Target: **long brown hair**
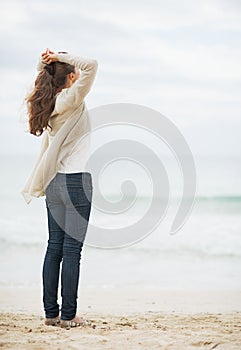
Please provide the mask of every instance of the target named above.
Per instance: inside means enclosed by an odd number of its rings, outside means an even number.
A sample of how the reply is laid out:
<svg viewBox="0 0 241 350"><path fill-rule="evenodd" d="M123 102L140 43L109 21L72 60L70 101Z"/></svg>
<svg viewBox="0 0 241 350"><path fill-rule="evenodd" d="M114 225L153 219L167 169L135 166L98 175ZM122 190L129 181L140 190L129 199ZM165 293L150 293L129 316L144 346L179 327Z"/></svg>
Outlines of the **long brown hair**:
<svg viewBox="0 0 241 350"><path fill-rule="evenodd" d="M40 136L47 127L52 127L48 124L51 114L54 109L56 93L64 87L66 83L68 74L72 72L75 73L75 67L69 64L57 61L58 62L51 62L50 64L46 64L42 70L39 73L35 81L35 84L33 90L25 99L27 103L27 108L29 120L29 132L36 136Z"/></svg>

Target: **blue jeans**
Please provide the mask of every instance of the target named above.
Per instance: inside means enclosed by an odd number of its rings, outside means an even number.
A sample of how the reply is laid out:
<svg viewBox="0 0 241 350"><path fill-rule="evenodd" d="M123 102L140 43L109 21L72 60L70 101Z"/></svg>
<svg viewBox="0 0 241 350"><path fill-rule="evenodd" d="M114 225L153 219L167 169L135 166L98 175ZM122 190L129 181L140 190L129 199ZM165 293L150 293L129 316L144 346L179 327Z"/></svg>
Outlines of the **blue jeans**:
<svg viewBox="0 0 241 350"><path fill-rule="evenodd" d="M49 238L43 265L42 275L43 279L43 301L46 318L53 318L59 316L58 289L61 262L62 262L61 279L61 294L62 298L61 317L64 320L70 320L75 317L77 308L77 300L81 253L87 231L89 218L91 209L93 187L92 186L92 175L86 172L68 174L58 173L49 184L46 190L46 196L45 201L47 210Z"/></svg>

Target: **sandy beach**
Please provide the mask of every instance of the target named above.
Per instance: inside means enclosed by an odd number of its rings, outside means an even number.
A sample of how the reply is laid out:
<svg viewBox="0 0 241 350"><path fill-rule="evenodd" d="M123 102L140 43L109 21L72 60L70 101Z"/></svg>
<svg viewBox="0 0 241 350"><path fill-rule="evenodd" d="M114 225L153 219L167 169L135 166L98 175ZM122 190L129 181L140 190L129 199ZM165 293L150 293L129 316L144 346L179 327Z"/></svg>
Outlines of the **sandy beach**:
<svg viewBox="0 0 241 350"><path fill-rule="evenodd" d="M240 350L241 338L241 292L235 291L173 291L148 289L144 290L131 288L119 289L81 289L79 293L79 313L90 320L92 325L64 330L57 326L45 326L41 301L41 288L11 288L7 287L0 290L1 301L0 336L0 349L36 349L40 350L51 349L97 349L166 349L170 350L183 349L215 349Z"/></svg>

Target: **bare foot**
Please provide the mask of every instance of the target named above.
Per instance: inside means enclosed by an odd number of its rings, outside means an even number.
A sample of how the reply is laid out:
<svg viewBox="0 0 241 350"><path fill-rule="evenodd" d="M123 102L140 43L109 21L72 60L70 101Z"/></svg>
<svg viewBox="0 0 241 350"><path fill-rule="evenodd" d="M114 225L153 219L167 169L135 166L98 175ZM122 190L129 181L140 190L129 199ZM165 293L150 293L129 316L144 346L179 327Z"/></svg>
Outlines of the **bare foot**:
<svg viewBox="0 0 241 350"><path fill-rule="evenodd" d="M47 325L50 326L48 325L54 326L58 325L60 322L60 317L58 316L54 318L45 318L45 325Z"/></svg>
<svg viewBox="0 0 241 350"><path fill-rule="evenodd" d="M71 321L73 322L80 323L84 323L86 320L82 317L76 315Z"/></svg>
<svg viewBox="0 0 241 350"><path fill-rule="evenodd" d="M68 328L82 326L90 325L91 323L90 321L82 317L76 315L72 320L61 320L61 327L64 328Z"/></svg>

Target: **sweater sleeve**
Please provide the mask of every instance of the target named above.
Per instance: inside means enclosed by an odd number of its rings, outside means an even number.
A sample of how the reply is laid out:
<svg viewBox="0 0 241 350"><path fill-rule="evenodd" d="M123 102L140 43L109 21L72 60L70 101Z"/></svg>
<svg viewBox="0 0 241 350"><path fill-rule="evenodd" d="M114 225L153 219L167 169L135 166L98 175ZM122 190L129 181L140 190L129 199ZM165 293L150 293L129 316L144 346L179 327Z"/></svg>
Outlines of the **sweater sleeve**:
<svg viewBox="0 0 241 350"><path fill-rule="evenodd" d="M60 62L68 63L80 69L81 71L80 77L75 81L71 87L62 89L62 90L57 96L55 104L54 113L60 114L64 112L69 109L77 108L83 101L86 96L90 90L95 78L97 70L98 64L96 60L90 58L72 55L73 54L58 54L58 58Z"/></svg>
<svg viewBox="0 0 241 350"><path fill-rule="evenodd" d="M45 66L47 64L42 61L42 57L39 57L37 64L37 68L36 66L37 71L41 71Z"/></svg>

